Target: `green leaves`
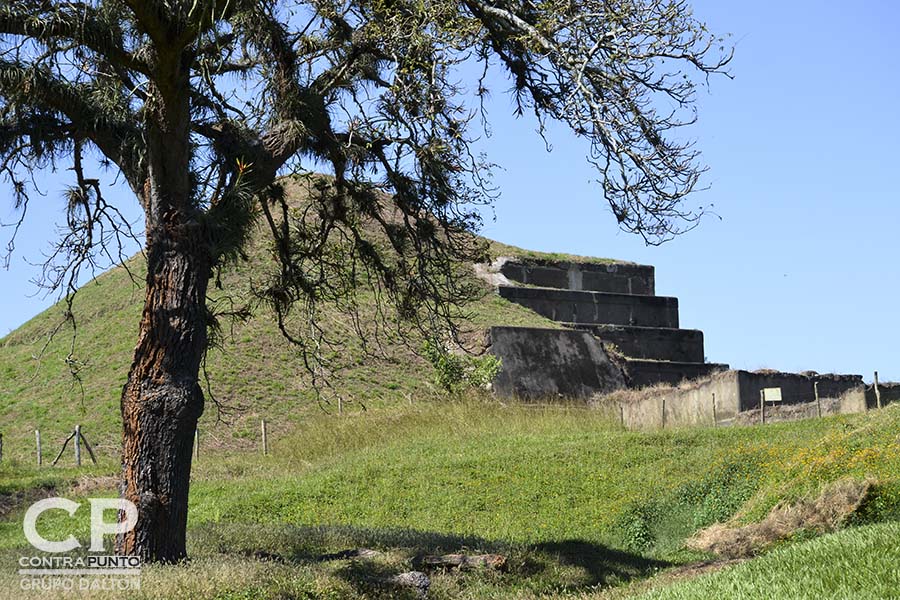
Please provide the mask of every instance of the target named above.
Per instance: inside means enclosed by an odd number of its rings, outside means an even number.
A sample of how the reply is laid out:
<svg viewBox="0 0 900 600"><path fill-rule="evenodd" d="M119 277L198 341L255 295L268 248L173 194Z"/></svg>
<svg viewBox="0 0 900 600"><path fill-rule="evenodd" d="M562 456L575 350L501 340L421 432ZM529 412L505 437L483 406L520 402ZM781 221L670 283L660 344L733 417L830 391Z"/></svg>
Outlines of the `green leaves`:
<svg viewBox="0 0 900 600"><path fill-rule="evenodd" d="M501 369L501 360L492 354L487 353L481 356L476 356L468 354L453 354L444 349L439 343L429 339L422 345L422 353L432 365L434 369L434 382L436 386L448 394L461 392L466 388L482 389L490 385Z"/></svg>

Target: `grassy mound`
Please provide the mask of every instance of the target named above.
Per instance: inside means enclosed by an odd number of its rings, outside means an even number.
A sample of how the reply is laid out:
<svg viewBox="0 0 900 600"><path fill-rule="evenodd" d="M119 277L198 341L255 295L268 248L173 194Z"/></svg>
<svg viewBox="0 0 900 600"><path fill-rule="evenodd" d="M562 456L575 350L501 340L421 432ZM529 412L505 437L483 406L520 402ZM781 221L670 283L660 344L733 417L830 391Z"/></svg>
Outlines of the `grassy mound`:
<svg viewBox="0 0 900 600"><path fill-rule="evenodd" d="M134 283L124 268L117 268L96 278L79 290L74 309L78 331L73 343L72 326L63 324L64 304L55 305L0 341L0 432L4 437L4 456L28 461L34 459L34 430L40 428L50 460L73 428L79 423L99 454L113 458L118 454L121 432L119 402L136 341L143 297L143 267L136 257L129 268L140 285ZM211 434L204 439L211 449L250 447L261 417L269 420L277 434L290 431L308 415L321 411L295 348L283 339L266 307L258 307L253 319L226 327L221 347L210 350L207 367L210 382L207 409L199 427ZM334 394L342 397L348 410L374 409L408 402L409 398L438 398L442 393L432 385L434 369L414 352L418 342L384 344L380 360L367 356L351 334L346 335L346 368L333 378ZM467 307L467 317L462 323L463 333L477 344L490 325L559 326L520 306L503 300L485 286L482 298ZM254 269L260 269L258 259L232 267L221 279L236 306L249 298ZM226 302L221 293L215 300ZM333 402L326 410L337 410Z"/></svg>

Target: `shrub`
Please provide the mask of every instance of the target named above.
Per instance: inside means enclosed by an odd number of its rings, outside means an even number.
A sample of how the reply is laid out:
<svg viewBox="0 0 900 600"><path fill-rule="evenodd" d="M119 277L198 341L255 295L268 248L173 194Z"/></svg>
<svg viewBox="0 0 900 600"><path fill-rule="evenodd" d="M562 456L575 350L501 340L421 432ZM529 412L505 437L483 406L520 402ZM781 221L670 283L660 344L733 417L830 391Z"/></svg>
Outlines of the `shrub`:
<svg viewBox="0 0 900 600"><path fill-rule="evenodd" d="M429 340L423 344L422 352L434 368L434 384L448 393L460 392L467 387L484 388L490 384L499 372L501 365L501 359L491 354L485 354L481 356L476 356L468 354L453 354L448 352L442 344Z"/></svg>

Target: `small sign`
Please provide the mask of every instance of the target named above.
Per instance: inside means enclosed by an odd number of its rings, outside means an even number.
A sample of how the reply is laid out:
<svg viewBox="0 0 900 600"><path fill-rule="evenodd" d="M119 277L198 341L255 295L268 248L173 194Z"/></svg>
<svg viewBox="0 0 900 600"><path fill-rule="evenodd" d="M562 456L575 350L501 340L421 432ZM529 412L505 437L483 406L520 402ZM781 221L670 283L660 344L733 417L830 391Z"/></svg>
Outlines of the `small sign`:
<svg viewBox="0 0 900 600"><path fill-rule="evenodd" d="M764 401L769 402L782 402L782 396L781 387L776 388L764 388L763 393Z"/></svg>

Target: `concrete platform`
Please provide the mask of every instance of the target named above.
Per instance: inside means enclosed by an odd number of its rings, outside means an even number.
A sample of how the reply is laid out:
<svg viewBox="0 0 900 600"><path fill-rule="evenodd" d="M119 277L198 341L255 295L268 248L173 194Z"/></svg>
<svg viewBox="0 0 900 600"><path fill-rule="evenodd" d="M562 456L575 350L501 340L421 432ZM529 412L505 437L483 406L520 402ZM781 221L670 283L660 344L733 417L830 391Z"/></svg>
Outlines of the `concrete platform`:
<svg viewBox="0 0 900 600"><path fill-rule="evenodd" d="M647 296L628 294L523 287L499 286L498 292L501 297L529 308L546 317L556 321L583 324L607 324L631 326L678 328L678 299L671 297Z"/></svg>
<svg viewBox="0 0 900 600"><path fill-rule="evenodd" d="M605 342L614 344L617 350L626 356L635 358L684 362L705 362L703 332L699 330L613 325L596 325L565 323L570 327L591 332Z"/></svg>
<svg viewBox="0 0 900 600"><path fill-rule="evenodd" d="M705 377L716 372L728 370L729 366L725 364L694 362L679 362L629 358L625 360L624 369L629 388L640 388L658 384L677 385L683 381Z"/></svg>
<svg viewBox="0 0 900 600"><path fill-rule="evenodd" d="M509 259L500 268L500 272L510 280L529 285L579 291L594 291L653 296L655 292L655 270L652 266L629 263L592 263L522 259Z"/></svg>

